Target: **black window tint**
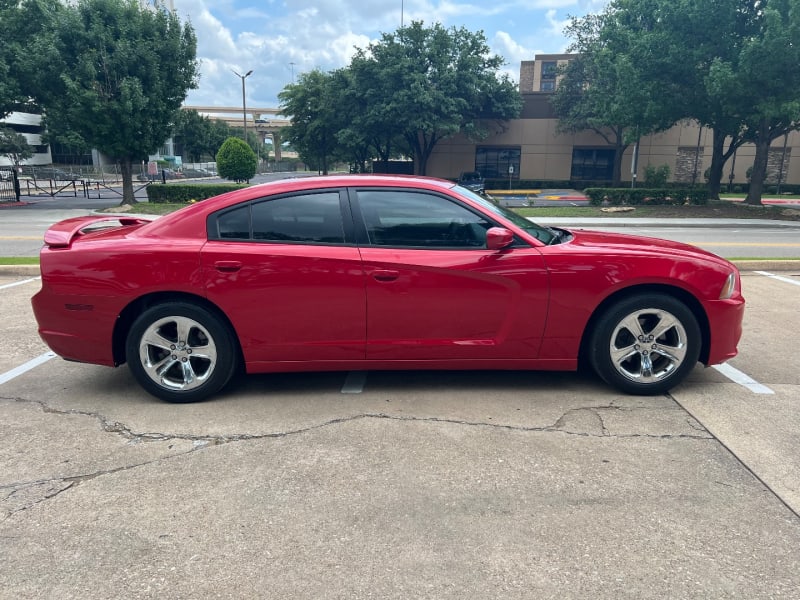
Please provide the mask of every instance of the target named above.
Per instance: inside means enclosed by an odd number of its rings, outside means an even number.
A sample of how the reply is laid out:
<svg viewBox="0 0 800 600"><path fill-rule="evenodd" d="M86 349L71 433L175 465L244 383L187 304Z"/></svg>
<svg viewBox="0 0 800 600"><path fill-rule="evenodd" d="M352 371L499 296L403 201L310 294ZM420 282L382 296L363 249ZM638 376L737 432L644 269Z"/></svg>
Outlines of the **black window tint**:
<svg viewBox="0 0 800 600"><path fill-rule="evenodd" d="M429 193L389 190L358 192L358 199L371 244L383 246L437 247L448 248L476 248L485 247L486 231L492 226L490 222L456 202Z"/></svg>
<svg viewBox="0 0 800 600"><path fill-rule="evenodd" d="M246 205L226 212L220 215L217 219L217 234L219 238L232 239L249 239L250 235L250 206Z"/></svg>
<svg viewBox="0 0 800 600"><path fill-rule="evenodd" d="M257 240L322 243L344 243L344 232L338 192L324 192L321 193L298 195L259 202L252 205L253 225L253 237Z"/></svg>

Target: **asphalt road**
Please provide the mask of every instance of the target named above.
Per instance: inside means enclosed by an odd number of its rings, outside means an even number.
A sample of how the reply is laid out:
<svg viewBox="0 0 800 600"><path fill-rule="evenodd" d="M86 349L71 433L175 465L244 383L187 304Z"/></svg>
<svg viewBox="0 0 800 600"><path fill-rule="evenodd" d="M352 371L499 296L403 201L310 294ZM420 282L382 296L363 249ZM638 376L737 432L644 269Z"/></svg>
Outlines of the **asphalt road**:
<svg viewBox="0 0 800 600"><path fill-rule="evenodd" d="M0 336L0 446L0 598L588 598L796 598L800 585L800 410L800 366L792 349L800 321L800 275L744 272L743 287L748 303L740 352L726 371L697 368L683 385L664 396L643 398L619 395L589 375L548 373L343 373L246 376L213 402L170 406L144 394L127 371L66 362L50 356L37 335L28 299L39 289L39 280L0 275Z"/></svg>
<svg viewBox="0 0 800 600"><path fill-rule="evenodd" d="M664 238L694 244L726 258L800 258L800 222L792 222L701 219L697 220L677 219L664 220L628 218L592 219L546 218L538 220L544 224L568 227L582 227ZM49 225L63 219L118 205L122 201L118 189L100 185L86 197L81 192L75 196L61 195L57 197L41 196L26 199L25 205L0 210L0 256L37 256L43 235ZM253 181L257 183L294 176L308 176L314 173L275 173L258 175ZM144 186L138 185L137 197L146 198ZM563 205L564 201L552 201Z"/></svg>

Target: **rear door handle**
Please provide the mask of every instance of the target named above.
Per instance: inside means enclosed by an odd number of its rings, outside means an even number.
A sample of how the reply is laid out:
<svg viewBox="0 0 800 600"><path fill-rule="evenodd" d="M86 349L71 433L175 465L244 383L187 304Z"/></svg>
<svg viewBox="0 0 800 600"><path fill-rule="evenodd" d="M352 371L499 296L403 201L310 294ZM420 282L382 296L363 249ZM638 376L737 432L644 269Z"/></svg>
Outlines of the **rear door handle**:
<svg viewBox="0 0 800 600"><path fill-rule="evenodd" d="M393 281L399 278L399 272L394 270L377 270L372 273L373 278L378 281L385 282Z"/></svg>
<svg viewBox="0 0 800 600"><path fill-rule="evenodd" d="M242 263L238 261L217 261L213 264L217 270L224 273L235 272L241 269Z"/></svg>

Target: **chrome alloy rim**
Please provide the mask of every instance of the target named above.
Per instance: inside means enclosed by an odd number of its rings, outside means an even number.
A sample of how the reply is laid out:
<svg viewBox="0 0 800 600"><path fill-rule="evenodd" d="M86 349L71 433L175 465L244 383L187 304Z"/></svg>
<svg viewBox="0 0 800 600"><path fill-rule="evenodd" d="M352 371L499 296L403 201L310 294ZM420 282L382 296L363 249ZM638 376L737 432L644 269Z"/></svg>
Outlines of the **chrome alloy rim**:
<svg viewBox="0 0 800 600"><path fill-rule="evenodd" d="M666 378L681 366L685 360L687 349L687 335L683 324L672 313L659 309L641 309L627 316L614 329L610 343L610 358L615 369L626 378L643 384L654 383Z"/></svg>
<svg viewBox="0 0 800 600"><path fill-rule="evenodd" d="M190 390L201 386L213 373L217 360L217 350L213 339L205 327L193 319L184 317L170 316L158 320L148 327L141 339L139 349L141 363L149 377L160 386L174 390Z"/></svg>

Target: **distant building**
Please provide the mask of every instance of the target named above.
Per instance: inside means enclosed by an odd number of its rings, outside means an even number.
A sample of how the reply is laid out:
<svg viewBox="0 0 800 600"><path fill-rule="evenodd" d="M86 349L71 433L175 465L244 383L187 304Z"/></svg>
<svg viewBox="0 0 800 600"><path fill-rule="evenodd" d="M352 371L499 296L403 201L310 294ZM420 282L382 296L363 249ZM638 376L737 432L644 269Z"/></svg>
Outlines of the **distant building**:
<svg viewBox="0 0 800 600"><path fill-rule="evenodd" d="M6 127L24 136L30 146L32 146L34 153L31 158L23 162L23 164L32 165L44 165L52 163L52 158L49 145L43 142L42 137L44 133L44 129L41 115L21 112L12 112L4 119L0 119L0 127ZM0 156L0 166L9 166L12 164L9 158L5 156Z"/></svg>
<svg viewBox="0 0 800 600"><path fill-rule="evenodd" d="M549 99L558 85L558 68L577 56L573 54L535 55L534 61L522 61L520 67L520 89L524 104L520 118L502 124L484 140L476 143L463 136L448 138L438 143L429 159L427 173L433 176L457 178L461 172L477 170L487 179L500 179L511 183L522 180L538 182L573 182L577 187L582 182L611 181L615 150L600 135L590 130L572 134L558 133L558 122ZM712 149L712 132L693 121L684 121L661 133L640 139L637 181L643 182L646 166L670 166L670 181L705 184L704 172L710 166ZM800 152L793 155L792 148L800 145L800 133L795 132L774 141L769 153L767 184L800 184ZM753 163L756 148L749 144L738 149L735 156L728 160L725 166L722 183L747 183L747 172ZM631 182L632 144L624 153L622 159L622 179Z"/></svg>

